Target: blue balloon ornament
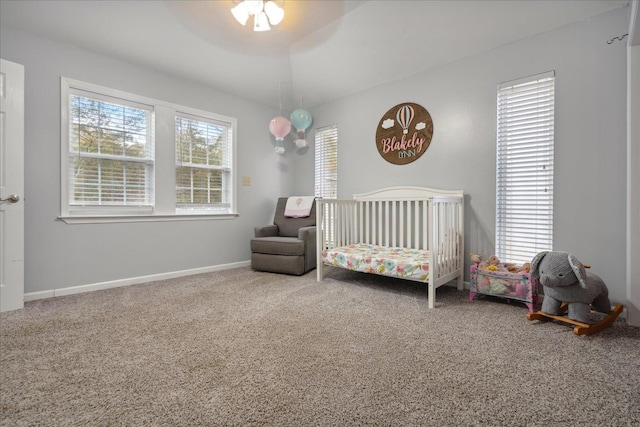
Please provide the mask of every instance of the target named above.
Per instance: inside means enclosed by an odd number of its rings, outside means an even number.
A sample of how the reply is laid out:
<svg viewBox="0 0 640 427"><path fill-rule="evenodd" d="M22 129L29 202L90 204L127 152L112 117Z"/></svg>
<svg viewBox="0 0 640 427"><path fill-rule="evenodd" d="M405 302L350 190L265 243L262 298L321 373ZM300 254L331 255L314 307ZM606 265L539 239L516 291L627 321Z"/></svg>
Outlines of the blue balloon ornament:
<svg viewBox="0 0 640 427"><path fill-rule="evenodd" d="M312 123L312 119L311 114L307 111L303 109L296 109L291 113L290 120L293 125L298 131L303 133Z"/></svg>

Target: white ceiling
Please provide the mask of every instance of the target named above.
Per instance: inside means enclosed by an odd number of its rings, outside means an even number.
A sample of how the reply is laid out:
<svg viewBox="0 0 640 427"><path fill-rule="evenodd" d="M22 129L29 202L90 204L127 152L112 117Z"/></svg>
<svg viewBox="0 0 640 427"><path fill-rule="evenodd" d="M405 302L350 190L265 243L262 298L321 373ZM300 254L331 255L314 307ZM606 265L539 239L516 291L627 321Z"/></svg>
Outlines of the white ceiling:
<svg viewBox="0 0 640 427"><path fill-rule="evenodd" d="M603 0L496 0L431 1L369 0L275 0L286 9L284 21L270 32L257 33L236 23L229 10L240 0L124 1L0 1L0 25L13 27L148 67L181 78L188 79L268 105L289 110L301 106L307 108L389 82L447 63L627 5L629 1Z"/></svg>

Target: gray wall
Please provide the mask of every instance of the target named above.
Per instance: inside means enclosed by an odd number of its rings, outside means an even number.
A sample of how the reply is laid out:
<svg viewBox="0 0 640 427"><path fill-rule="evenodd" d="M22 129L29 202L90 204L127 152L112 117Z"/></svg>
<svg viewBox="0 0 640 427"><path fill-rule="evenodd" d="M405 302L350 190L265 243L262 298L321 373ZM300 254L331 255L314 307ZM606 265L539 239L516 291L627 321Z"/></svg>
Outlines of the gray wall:
<svg viewBox="0 0 640 427"><path fill-rule="evenodd" d="M594 18L515 43L389 84L312 109L314 128L337 123L339 136L339 197L349 197L353 194L387 186L418 185L449 189L464 189L466 194L466 229L465 248L471 252L493 253L495 228L495 180L496 88L499 83L551 70L556 70L554 236L554 249L571 252L584 262L592 264L592 271L602 277L608 285L612 299L618 302L626 301L625 277L626 147L626 43L607 44L607 39L627 33L629 9L625 7ZM416 161L404 166L393 165L382 159L375 147L375 130L380 118L390 107L403 102L414 102L426 107L434 121L434 137L426 153ZM296 164L297 192L313 185L313 159L306 157Z"/></svg>
<svg viewBox="0 0 640 427"><path fill-rule="evenodd" d="M270 222L276 196L290 194L307 194L313 191L313 147L305 153L290 151L284 156L274 156L266 124L279 111L231 95L73 47L46 40L3 27L0 36L1 57L26 65L25 193L26 293L244 261L249 259L248 241L255 225ZM628 8L622 8L592 19L537 36L315 108L309 108L314 118L313 128L334 124L339 125L339 197L391 185L417 185L466 190L466 250L490 253L494 250L495 212L495 91L498 83L550 70L556 70L556 106L555 249L574 253L608 283L613 301L625 302L626 118L626 44L605 42L628 31ZM252 176L252 187L238 186L238 219L223 220L118 224L69 225L57 220L60 207L60 75L238 118L238 176ZM394 105L409 101L425 106L434 120L434 138L427 152L415 162L403 167L384 162L375 148L375 128L381 115Z"/></svg>
<svg viewBox="0 0 640 427"><path fill-rule="evenodd" d="M25 66L25 268L25 293L42 291L245 261L249 259L249 242L254 226L271 223L277 196L291 194L292 155L274 156L272 138L268 132L268 122L279 112L275 109L205 87L70 46L61 44L3 27L0 36L0 50L3 58ZM252 186L244 187L238 183L238 217L231 220L209 220L106 224L67 224L57 219L60 210L60 75L70 78L238 118L237 162L238 178L244 175L251 177Z"/></svg>

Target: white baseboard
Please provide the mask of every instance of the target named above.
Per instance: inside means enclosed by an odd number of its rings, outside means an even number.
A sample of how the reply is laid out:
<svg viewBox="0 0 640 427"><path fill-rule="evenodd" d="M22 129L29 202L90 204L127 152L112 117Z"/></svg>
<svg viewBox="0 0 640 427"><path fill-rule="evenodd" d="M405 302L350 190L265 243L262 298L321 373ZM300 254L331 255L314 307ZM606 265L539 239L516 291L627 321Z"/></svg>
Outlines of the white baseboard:
<svg viewBox="0 0 640 427"><path fill-rule="evenodd" d="M449 282L444 285L445 286L456 288L457 288L457 279L455 279ZM470 290L470 282L467 281L463 281L463 290Z"/></svg>
<svg viewBox="0 0 640 427"><path fill-rule="evenodd" d="M239 262L198 268L193 269L169 272L116 280L76 286L51 290L25 293L24 298L25 302L41 299L87 292L144 283L155 281L211 272L250 266L250 261Z"/></svg>

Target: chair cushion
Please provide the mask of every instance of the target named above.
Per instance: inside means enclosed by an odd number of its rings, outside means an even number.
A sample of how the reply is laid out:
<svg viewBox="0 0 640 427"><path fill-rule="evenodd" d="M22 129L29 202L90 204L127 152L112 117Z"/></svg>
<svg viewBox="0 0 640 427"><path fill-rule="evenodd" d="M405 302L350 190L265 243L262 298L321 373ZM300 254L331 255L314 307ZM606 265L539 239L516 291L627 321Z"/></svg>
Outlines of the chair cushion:
<svg viewBox="0 0 640 427"><path fill-rule="evenodd" d="M250 243L251 252L258 253L280 255L292 255L296 256L300 255L304 255L305 251L304 241L293 237L284 237L275 236L271 237L253 238Z"/></svg>
<svg viewBox="0 0 640 427"><path fill-rule="evenodd" d="M305 273L305 266L304 257L298 256L273 255L257 253L251 253L251 266L254 270L294 275L301 275Z"/></svg>

